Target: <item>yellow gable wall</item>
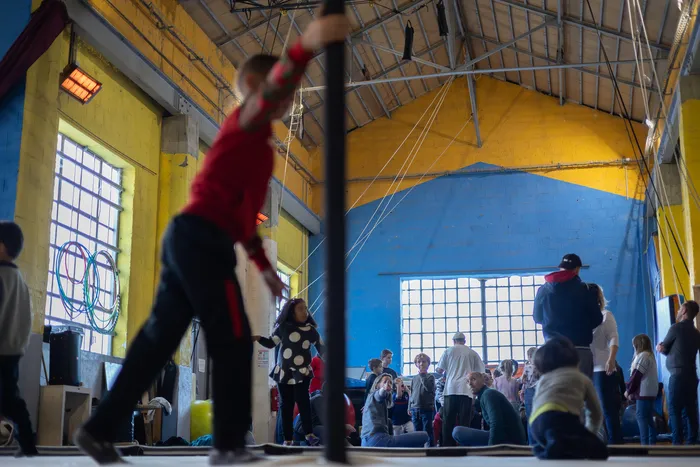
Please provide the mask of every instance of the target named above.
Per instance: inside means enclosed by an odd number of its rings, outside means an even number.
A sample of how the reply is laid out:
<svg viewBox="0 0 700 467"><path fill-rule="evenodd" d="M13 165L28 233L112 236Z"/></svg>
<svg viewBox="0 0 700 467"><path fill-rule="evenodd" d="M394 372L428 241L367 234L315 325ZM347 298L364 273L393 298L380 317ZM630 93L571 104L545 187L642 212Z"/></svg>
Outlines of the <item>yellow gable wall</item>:
<svg viewBox="0 0 700 467"><path fill-rule="evenodd" d="M507 167L595 161L614 161L628 157L634 159L631 145L626 135L622 119L575 104L559 105L558 99L488 77L481 77L477 82L477 98L480 128L483 144L482 148L477 147L473 122L469 123L442 157L430 168L431 172L455 170L480 162ZM434 91L393 112L391 119L382 118L348 135L348 178L375 176L403 141L439 91ZM452 85L437 116L408 173L421 174L427 171L469 118L471 111L465 79L456 79ZM643 197L637 188L639 170L634 162L626 170L619 168L593 168L540 172L544 176L622 195ZM367 189L369 182L349 183L347 200L348 208L367 190L358 202L361 205L386 196L392 181L378 181ZM398 174L433 110L429 110L416 129L383 172L388 175ZM313 207L320 213L322 197L319 186L314 188ZM322 159L320 149L313 171L322 178ZM399 189L406 189L418 183L418 178L404 180ZM634 124L639 139L646 137L646 127Z"/></svg>

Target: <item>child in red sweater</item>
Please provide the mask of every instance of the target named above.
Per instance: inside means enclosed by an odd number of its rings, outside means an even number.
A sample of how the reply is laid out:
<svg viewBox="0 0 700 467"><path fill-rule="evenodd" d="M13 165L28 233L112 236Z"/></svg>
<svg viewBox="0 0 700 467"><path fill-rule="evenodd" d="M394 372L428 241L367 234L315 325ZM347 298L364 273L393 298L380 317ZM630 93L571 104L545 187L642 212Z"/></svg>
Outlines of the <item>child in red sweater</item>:
<svg viewBox="0 0 700 467"><path fill-rule="evenodd" d="M245 449L244 439L251 423L251 373L249 369L253 350L250 330L235 272L234 243L239 242L244 245L252 261L256 263L273 295L280 296L284 286L265 256L261 239L256 232L256 216L264 201L272 174L274 155L270 142L272 135L271 121L282 118L287 111L308 62L316 51L331 43L343 42L348 32L347 19L342 15L321 16L310 24L306 31L281 59L265 55L255 55L245 62L239 71L237 85L245 101L225 121L192 185L189 204L170 223L163 238L161 276L151 315L131 345L118 378L91 418L75 435L75 445L100 464L122 462L113 444L118 421L128 416L137 401L176 349L194 317L198 316L206 334L209 354L213 361L214 448L209 460L213 466L254 461L255 457Z"/></svg>

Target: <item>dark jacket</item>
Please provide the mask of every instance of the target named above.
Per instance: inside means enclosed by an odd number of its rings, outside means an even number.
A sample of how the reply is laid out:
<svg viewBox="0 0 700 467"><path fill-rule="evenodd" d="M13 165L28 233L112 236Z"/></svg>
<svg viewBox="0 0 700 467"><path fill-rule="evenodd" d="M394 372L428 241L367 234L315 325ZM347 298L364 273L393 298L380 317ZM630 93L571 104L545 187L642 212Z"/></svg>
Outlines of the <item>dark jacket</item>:
<svg viewBox="0 0 700 467"><path fill-rule="evenodd" d="M494 389L484 387L477 395L484 423L489 426L489 446L501 444L507 444L522 445L526 444L525 432L523 426L520 416L515 410L513 406L503 394Z"/></svg>
<svg viewBox="0 0 700 467"><path fill-rule="evenodd" d="M696 356L700 348L700 331L695 327L694 320L683 320L672 325L662 343L664 349L664 353L667 357L666 362L666 366L671 374L687 373L689 375L696 375Z"/></svg>
<svg viewBox="0 0 700 467"><path fill-rule="evenodd" d="M589 290L587 286L574 271L559 271L545 276L546 283L540 287L535 298L533 318L535 322L542 325L545 339L548 340L556 336L562 336L571 340L576 347L587 347L591 344L593 330L602 323L603 317L595 295Z"/></svg>

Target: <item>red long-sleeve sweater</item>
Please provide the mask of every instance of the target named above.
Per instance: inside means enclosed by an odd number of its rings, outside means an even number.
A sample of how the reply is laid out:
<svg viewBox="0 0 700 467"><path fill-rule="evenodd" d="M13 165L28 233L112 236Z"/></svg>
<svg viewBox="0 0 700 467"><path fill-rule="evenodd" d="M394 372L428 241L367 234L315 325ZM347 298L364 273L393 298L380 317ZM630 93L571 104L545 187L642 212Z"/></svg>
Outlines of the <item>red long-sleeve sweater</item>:
<svg viewBox="0 0 700 467"><path fill-rule="evenodd" d="M225 120L191 187L190 200L182 212L199 216L212 222L229 234L234 241L243 243L250 257L262 271L271 266L264 253L261 240L256 231L257 214L264 203L273 169L274 155L271 144L272 132L270 116L283 105L287 105L289 96L293 94L312 55L302 47L301 42L297 41L271 70L264 84Z"/></svg>

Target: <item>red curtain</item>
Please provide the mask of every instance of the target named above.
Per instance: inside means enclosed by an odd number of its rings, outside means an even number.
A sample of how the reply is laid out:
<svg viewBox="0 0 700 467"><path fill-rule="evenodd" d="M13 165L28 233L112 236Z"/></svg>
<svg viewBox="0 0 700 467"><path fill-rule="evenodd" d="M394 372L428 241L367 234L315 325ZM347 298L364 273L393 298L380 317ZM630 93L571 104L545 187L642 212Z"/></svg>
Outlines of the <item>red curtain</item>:
<svg viewBox="0 0 700 467"><path fill-rule="evenodd" d="M61 0L44 0L41 5L32 15L28 24L12 45L0 62L0 101L4 98L8 91L24 77L30 66L45 53L65 27L70 22L66 8Z"/></svg>

